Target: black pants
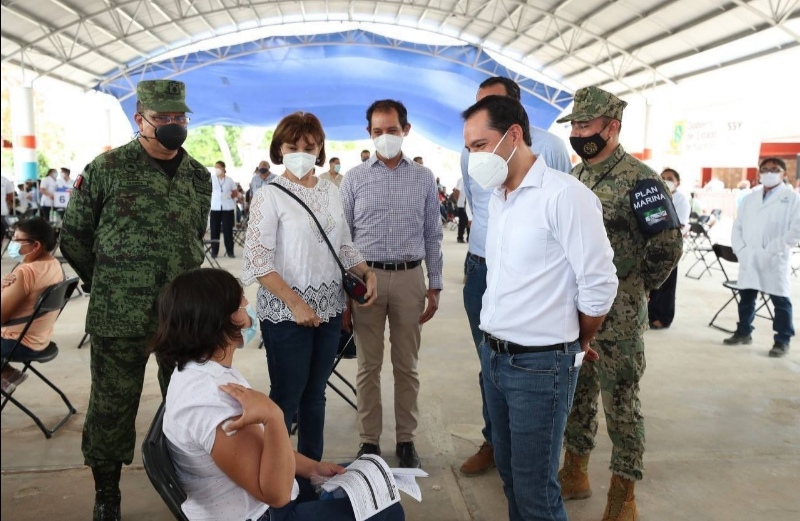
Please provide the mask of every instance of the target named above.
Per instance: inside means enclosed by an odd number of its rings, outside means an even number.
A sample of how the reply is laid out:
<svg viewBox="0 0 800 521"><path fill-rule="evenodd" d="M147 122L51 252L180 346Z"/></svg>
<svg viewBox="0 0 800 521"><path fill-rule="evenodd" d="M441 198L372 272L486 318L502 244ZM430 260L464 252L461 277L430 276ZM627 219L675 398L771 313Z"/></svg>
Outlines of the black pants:
<svg viewBox="0 0 800 521"><path fill-rule="evenodd" d="M45 220L49 222L50 218L51 207L44 206L40 206L39 210L40 212L40 216Z"/></svg>
<svg viewBox="0 0 800 521"><path fill-rule="evenodd" d="M211 210L210 215L210 232L212 240L219 240L221 227L224 238L225 250L228 255L234 255L233 225L234 223L234 210ZM212 244L212 255L216 256L219 251L219 243Z"/></svg>
<svg viewBox="0 0 800 521"><path fill-rule="evenodd" d="M651 291L648 306L649 322L657 320L665 327L669 327L673 321L675 313L676 290L677 280L677 266L659 289Z"/></svg>
<svg viewBox="0 0 800 521"><path fill-rule="evenodd" d="M458 232L457 239L461 242L464 238L464 233L466 230L467 240L469 239L468 217L467 215L466 208L462 207L457 208L458 224Z"/></svg>

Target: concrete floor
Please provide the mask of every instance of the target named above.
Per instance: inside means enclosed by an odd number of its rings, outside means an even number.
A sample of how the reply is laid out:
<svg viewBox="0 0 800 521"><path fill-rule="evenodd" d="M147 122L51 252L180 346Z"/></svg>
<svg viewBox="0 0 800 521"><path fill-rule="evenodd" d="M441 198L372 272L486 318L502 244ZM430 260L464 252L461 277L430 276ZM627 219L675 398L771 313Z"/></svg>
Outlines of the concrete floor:
<svg viewBox="0 0 800 521"><path fill-rule="evenodd" d="M753 345L736 348L721 345L726 334L706 326L712 315L729 296L718 271L697 281L683 277L688 265L684 260L680 268L677 317L671 329L646 333L648 363L641 394L647 429L646 473L636 492L642 520L794 521L800 518L800 498L795 489L800 479L800 348L797 344L785 359L770 359L766 355L772 343L769 323L757 318ZM478 364L461 301L462 266L466 245L457 244L454 230L444 231L445 285L439 312L424 329L420 359L421 389L417 447L430 478L422 479L423 503L402 497L408 520L507 520L506 503L496 470L476 478L463 478L456 469L480 445L480 397L476 380ZM51 439L47 440L29 418L10 405L2 413L2 501L0 513L4 519L25 520L54 519L81 520L90 518L93 501L92 475L82 464L80 437L89 394L89 348L76 349L83 331L87 298L71 301L57 324L54 339L62 349L57 360L41 367L68 395L79 412ZM122 471L123 520L168 520L172 517L147 479L138 450L133 464ZM325 458L342 462L354 457L358 444L355 411L333 392L328 394ZM601 417L598 443L589 469L595 495L587 500L566 503L572 521L596 521L602 517L609 478L610 443ZM32 377L14 394L48 421L56 421L64 404ZM254 343L238 353L235 363L255 388L269 391L264 353ZM149 366L137 424L139 445L160 401L154 361ZM395 465L392 414L386 412L383 446L389 466ZM341 372L354 381L356 361L342 361ZM223 267L239 274L240 260L222 259ZM725 324L735 324L735 311L732 306L722 317ZM800 307L800 280L794 278L794 302ZM384 386L384 404L392 404L392 385ZM7 273L14 263L3 257L1 273ZM386 382L391 382L391 367L385 367Z"/></svg>

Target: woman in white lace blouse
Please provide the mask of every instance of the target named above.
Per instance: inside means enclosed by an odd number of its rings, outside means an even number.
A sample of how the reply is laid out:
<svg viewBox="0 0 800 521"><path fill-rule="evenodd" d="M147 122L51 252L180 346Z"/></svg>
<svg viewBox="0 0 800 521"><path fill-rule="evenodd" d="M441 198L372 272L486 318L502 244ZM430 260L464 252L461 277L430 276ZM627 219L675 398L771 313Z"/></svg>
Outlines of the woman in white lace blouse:
<svg viewBox="0 0 800 521"><path fill-rule="evenodd" d="M296 412L298 425L298 452L318 462L322 457L325 410L325 389L338 347L345 301L341 272L313 219L299 203L275 186L265 185L253 195L245 244L242 280L245 285L259 281L257 310L266 352L270 379L270 398L282 409L288 430ZM319 121L313 114L297 112L283 118L276 128L270 147L270 157L274 165L284 165L286 171L273 182L288 189L308 206L319 220L345 268L364 279L368 288L366 306L376 299L376 277L353 245L336 186L332 183L314 176L314 167L325 163L324 133Z"/></svg>

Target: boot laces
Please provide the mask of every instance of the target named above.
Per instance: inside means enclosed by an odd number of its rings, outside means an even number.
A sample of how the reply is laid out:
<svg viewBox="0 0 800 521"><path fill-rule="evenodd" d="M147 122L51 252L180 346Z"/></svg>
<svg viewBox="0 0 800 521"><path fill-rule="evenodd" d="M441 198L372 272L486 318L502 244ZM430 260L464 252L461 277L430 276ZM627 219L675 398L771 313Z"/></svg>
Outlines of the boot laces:
<svg viewBox="0 0 800 521"><path fill-rule="evenodd" d="M609 510L607 518L611 520L617 519L621 513L623 507L627 496L627 492L625 488L616 482L609 492Z"/></svg>

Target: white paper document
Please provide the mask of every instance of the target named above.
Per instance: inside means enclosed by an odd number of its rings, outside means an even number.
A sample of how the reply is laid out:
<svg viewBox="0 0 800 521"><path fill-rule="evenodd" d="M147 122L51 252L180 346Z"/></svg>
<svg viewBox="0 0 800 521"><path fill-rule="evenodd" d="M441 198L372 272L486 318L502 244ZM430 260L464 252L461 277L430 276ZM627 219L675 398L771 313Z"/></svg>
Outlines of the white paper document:
<svg viewBox="0 0 800 521"><path fill-rule="evenodd" d="M322 485L322 489L329 492L333 492L339 488L345 491L351 503L355 516L356 521L362 521L371 517L377 513L400 501L400 490L404 491L418 501L421 501L421 490L415 481L416 477L426 477L427 473L419 469L390 469L384 460L378 456L365 454L346 467L348 472L333 477Z"/></svg>

